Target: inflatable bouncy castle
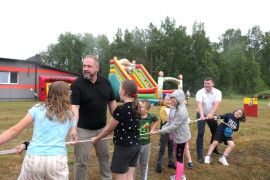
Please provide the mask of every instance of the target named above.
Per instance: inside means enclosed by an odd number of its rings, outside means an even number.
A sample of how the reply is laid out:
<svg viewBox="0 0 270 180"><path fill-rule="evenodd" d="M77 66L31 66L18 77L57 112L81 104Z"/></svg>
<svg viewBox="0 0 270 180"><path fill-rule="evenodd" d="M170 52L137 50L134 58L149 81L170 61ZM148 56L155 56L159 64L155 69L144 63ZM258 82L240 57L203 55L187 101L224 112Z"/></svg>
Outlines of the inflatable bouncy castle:
<svg viewBox="0 0 270 180"><path fill-rule="evenodd" d="M136 64L135 60L133 60L131 64L129 60L125 59L117 60L116 56L114 59L110 61L110 66L109 81L111 82L116 98L117 101L120 101L119 90L120 85L123 80L130 79L135 81L138 86L138 98L141 99L147 99L149 100L151 104L155 104L156 105L162 103L164 94L169 93L171 93L176 90L163 90L163 82L168 81L174 82L178 85L178 89L182 89L182 77L180 74L181 79L179 79L168 77L159 77L158 81L158 85L148 72L142 64Z"/></svg>

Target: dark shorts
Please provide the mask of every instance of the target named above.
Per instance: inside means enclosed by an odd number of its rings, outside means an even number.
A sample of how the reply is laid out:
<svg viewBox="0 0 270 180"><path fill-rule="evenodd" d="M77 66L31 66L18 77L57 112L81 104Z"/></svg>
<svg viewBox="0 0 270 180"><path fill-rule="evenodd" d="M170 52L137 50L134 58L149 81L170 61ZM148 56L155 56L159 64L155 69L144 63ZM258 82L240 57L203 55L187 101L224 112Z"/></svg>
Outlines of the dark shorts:
<svg viewBox="0 0 270 180"><path fill-rule="evenodd" d="M227 141L233 141L232 137L226 137L223 135L225 134L218 131L216 131L214 138L214 140L218 141L220 143L224 142L225 145L228 145Z"/></svg>
<svg viewBox="0 0 270 180"><path fill-rule="evenodd" d="M137 165L139 155L141 147L142 146L123 146L115 145L110 169L111 169L112 173L124 174L124 173L128 172L130 166L131 167L136 167Z"/></svg>

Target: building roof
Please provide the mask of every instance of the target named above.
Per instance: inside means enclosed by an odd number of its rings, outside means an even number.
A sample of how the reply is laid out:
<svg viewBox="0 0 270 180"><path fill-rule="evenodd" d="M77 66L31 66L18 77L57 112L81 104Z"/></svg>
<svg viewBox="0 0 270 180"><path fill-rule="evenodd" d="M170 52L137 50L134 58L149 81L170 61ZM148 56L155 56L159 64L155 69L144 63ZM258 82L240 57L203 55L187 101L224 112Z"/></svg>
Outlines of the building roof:
<svg viewBox="0 0 270 180"><path fill-rule="evenodd" d="M40 66L48 69L55 70L68 73L72 73L71 74L80 76L81 74L76 73L62 69L53 67L52 66L44 65L39 62L41 62L40 59L40 55L38 54L25 60L14 59L4 58L0 58L0 61L12 61L16 62L29 63L37 62L39 65Z"/></svg>

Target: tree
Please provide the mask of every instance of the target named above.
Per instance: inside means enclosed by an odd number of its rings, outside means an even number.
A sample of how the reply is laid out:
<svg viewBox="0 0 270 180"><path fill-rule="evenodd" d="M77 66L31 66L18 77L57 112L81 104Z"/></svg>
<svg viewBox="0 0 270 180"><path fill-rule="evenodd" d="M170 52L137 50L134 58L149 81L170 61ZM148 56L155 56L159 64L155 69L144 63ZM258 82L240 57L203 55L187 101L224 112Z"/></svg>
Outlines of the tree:
<svg viewBox="0 0 270 180"><path fill-rule="evenodd" d="M247 37L243 36L242 37L241 30L239 29L235 30L233 29L229 29L223 34L222 35L220 39L220 44L223 51L226 52L229 48L238 44L242 44L247 42L246 41Z"/></svg>
<svg viewBox="0 0 270 180"><path fill-rule="evenodd" d="M213 58L212 51L212 47L210 43L210 41L208 37L206 37L206 33L204 29L204 23L201 23L195 22L193 26L192 36L191 37L192 41L191 50L192 51L191 56L191 61L195 66L193 70L194 71L189 73L193 76L191 80L193 83L190 89L197 91L201 87L203 82L206 77L212 76L215 80L216 81L218 81L219 77L215 70L216 67Z"/></svg>
<svg viewBox="0 0 270 180"><path fill-rule="evenodd" d="M255 61L260 62L261 57L260 56L260 52L262 48L263 35L262 31L261 31L259 26L254 26L253 28L248 31L247 40L248 47L248 51L254 62Z"/></svg>
<svg viewBox="0 0 270 180"><path fill-rule="evenodd" d="M96 48L96 38L90 33L85 33L83 37L82 38L82 42L85 46L83 50L83 54L84 56L88 55L92 55L96 56L97 55Z"/></svg>
<svg viewBox="0 0 270 180"><path fill-rule="evenodd" d="M96 52L98 59L99 57L100 65L100 72L102 76L108 77L109 72L110 68L110 60L111 60L113 55L111 53L110 48L110 44L108 39L106 35L99 35L96 39Z"/></svg>
<svg viewBox="0 0 270 180"><path fill-rule="evenodd" d="M261 69L262 77L264 81L268 87L269 89L270 87L270 31L268 32L266 32L263 39L262 44L261 54L262 58L260 63L261 65Z"/></svg>
<svg viewBox="0 0 270 180"><path fill-rule="evenodd" d="M81 35L80 34L76 35L72 34L69 32L60 35L58 38L58 42L57 44L53 44L49 46L47 52L44 52L40 55L42 55L42 61L46 64L51 65L54 67L59 68L77 73L81 73L82 71L82 56L85 45L82 41Z"/></svg>

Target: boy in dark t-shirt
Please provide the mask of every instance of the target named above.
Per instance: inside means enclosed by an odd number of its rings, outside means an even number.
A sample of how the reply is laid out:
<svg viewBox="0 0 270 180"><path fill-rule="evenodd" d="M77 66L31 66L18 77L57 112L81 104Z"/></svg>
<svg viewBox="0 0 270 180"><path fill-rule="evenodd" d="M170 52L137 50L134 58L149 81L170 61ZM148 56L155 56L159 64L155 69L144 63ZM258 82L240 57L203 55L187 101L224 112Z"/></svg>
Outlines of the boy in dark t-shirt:
<svg viewBox="0 0 270 180"><path fill-rule="evenodd" d="M147 179L148 163L149 161L151 144L150 141L150 135L154 135L154 131L158 121L158 118L153 114L147 112L149 111L151 106L150 102L146 99L144 99L139 102L141 110L141 120L140 124L141 144L141 149L139 157L140 167L140 179ZM135 174L134 172L134 180L135 178L136 172ZM147 135L142 135L142 134L146 134Z"/></svg>

